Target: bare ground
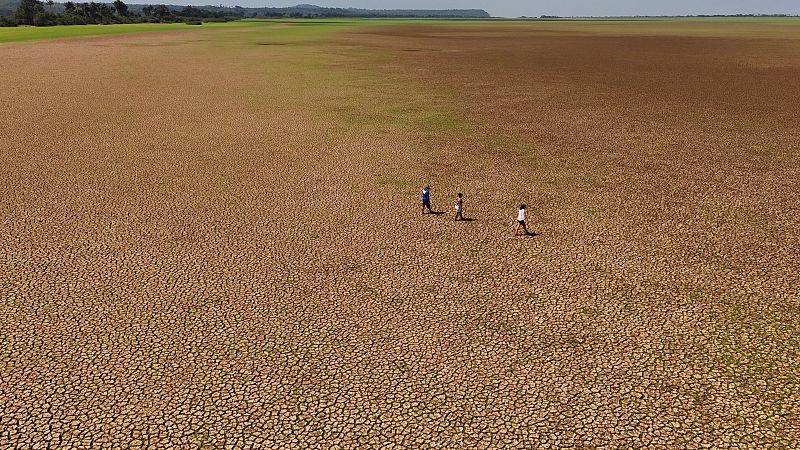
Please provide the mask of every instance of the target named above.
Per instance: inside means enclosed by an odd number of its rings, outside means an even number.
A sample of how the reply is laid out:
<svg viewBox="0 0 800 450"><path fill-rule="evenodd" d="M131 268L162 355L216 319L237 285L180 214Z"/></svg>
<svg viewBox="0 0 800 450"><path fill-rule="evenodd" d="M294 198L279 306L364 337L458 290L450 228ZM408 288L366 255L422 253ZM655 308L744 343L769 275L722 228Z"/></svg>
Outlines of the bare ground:
<svg viewBox="0 0 800 450"><path fill-rule="evenodd" d="M0 319L0 447L138 445L162 446L479 448L590 447L791 447L800 439L798 371L798 111L800 63L797 39L558 32L495 25L488 27L395 27L341 32L333 43L266 45L253 32L114 37L0 47L2 90L0 97ZM535 238L511 237L516 204L528 202ZM436 216L418 215L418 190L431 182ZM450 221L451 196L465 191L468 223Z"/></svg>

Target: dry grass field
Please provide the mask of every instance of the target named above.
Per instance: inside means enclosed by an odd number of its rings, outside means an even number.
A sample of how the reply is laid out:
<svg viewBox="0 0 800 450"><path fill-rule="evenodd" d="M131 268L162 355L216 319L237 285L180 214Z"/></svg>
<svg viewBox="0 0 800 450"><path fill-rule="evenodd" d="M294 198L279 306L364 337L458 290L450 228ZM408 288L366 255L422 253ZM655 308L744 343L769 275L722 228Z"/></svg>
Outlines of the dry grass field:
<svg viewBox="0 0 800 450"><path fill-rule="evenodd" d="M800 22L767 20L730 22L309 22L7 44L0 44L0 407L0 448L563 448L794 448L800 440L800 127ZM527 202L533 237L511 236L518 203ZM419 191L426 182L433 186L432 205L444 215L420 215ZM452 222L452 197L464 191L467 222Z"/></svg>

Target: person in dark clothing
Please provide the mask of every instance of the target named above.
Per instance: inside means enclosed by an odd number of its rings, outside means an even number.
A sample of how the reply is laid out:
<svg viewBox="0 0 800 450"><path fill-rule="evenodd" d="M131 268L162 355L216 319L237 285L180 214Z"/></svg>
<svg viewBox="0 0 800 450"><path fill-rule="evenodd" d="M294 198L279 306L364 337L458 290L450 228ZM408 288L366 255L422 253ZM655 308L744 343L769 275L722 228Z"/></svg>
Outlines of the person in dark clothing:
<svg viewBox="0 0 800 450"><path fill-rule="evenodd" d="M422 202L422 214L425 214L426 207L429 213L433 213L431 208L430 197L430 186L427 185L423 187L422 192L421 198Z"/></svg>

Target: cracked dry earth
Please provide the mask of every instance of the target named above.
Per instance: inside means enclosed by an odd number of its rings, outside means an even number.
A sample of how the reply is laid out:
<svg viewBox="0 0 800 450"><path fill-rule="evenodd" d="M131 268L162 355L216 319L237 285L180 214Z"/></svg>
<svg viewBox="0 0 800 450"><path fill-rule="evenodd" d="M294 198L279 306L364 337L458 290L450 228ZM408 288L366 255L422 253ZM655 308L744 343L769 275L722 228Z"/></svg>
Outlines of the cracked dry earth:
<svg viewBox="0 0 800 450"><path fill-rule="evenodd" d="M198 448L793 448L800 439L798 300L800 35L792 29L776 36L732 32L725 23L693 33L691 24L672 34L643 25L495 24L339 28L335 33L302 34L296 27L133 35L0 46L0 340L0 448ZM535 237L511 237L516 205L526 201ZM419 216L418 191L425 182L433 185L433 205L446 215ZM452 196L463 190L467 223L450 221Z"/></svg>

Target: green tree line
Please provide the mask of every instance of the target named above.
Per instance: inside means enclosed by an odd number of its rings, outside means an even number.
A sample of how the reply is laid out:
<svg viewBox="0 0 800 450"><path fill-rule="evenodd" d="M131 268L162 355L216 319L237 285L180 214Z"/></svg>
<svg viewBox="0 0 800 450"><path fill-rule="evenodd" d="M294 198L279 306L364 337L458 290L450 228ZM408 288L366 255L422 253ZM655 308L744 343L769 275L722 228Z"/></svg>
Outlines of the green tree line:
<svg viewBox="0 0 800 450"><path fill-rule="evenodd" d="M211 11L191 6L178 10L174 10L164 5L149 5L142 8L141 14L130 11L128 5L121 0L115 0L112 4L94 2L80 3L69 1L63 4L63 12L56 12L54 0L48 0L44 3L40 0L22 0L13 15L7 16L0 16L0 26L16 26L21 25L38 26L96 24L181 22L196 23L203 21L223 21L240 19L241 16L229 14L219 11Z"/></svg>

